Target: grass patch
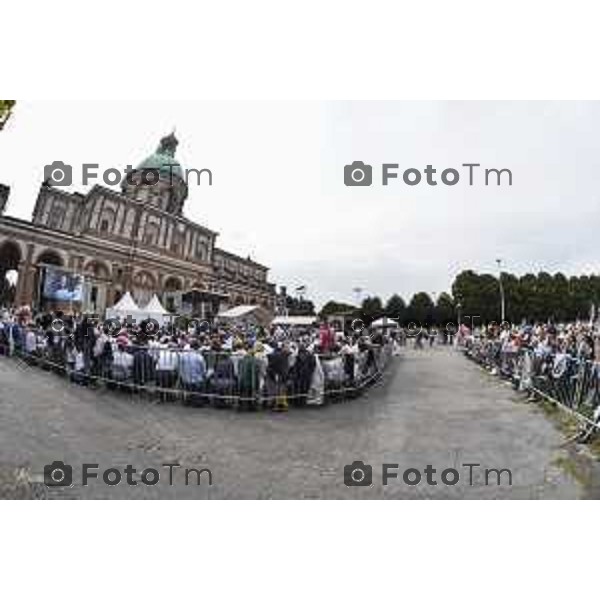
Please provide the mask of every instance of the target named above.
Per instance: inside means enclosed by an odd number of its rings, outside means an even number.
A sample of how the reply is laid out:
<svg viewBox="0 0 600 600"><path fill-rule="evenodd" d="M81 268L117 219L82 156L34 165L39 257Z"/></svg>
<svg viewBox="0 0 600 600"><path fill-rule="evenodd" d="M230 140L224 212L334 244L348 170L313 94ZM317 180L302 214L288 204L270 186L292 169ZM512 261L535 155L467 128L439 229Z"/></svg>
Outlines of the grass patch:
<svg viewBox="0 0 600 600"><path fill-rule="evenodd" d="M569 454L557 457L553 462L553 464L562 470L584 488L589 488L592 484L592 472L588 463L580 457Z"/></svg>
<svg viewBox="0 0 600 600"><path fill-rule="evenodd" d="M549 417L561 432L568 437L573 436L578 432L579 427L579 423L578 419L559 407L554 403L549 401L542 397L541 397L538 403L539 408L543 411L546 416Z"/></svg>
<svg viewBox="0 0 600 600"><path fill-rule="evenodd" d="M595 459L600 461L600 434L597 430L589 443L588 442L588 447Z"/></svg>
<svg viewBox="0 0 600 600"><path fill-rule="evenodd" d="M579 444L574 441L566 446L563 452L552 463L562 470L590 493L597 494L598 484L598 463L600 459L600 432L597 431L587 443ZM538 407L553 423L564 436L572 440L581 430L581 421L567 411L561 408L554 403L542 397L539 397Z"/></svg>

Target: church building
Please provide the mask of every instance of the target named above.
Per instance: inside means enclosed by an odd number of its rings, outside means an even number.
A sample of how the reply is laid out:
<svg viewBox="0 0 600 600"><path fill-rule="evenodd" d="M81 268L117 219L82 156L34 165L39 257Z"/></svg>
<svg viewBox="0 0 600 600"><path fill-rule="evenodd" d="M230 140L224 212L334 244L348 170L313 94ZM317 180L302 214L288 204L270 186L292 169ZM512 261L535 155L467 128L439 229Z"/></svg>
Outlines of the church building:
<svg viewBox="0 0 600 600"><path fill-rule="evenodd" d="M170 312L211 319L219 312L241 304L256 305L273 314L275 306L275 286L268 282L268 268L248 258L241 257L217 247L217 233L186 218L183 211L189 190L182 169L175 156L178 140L172 134L161 139L158 149L123 180L120 192L96 184L85 194L70 192L64 187L43 182L36 202L31 222L4 215L10 189L0 183L0 305L31 306L35 309L56 309L57 300L45 296L44 279L50 271L79 276L83 282L81 299L60 309L74 312L89 312L104 315L105 309L114 305L126 291L130 291L138 305L143 306L156 294ZM5 275L10 271L17 271L16 289L11 287ZM158 175L155 185L146 184L148 171Z"/></svg>

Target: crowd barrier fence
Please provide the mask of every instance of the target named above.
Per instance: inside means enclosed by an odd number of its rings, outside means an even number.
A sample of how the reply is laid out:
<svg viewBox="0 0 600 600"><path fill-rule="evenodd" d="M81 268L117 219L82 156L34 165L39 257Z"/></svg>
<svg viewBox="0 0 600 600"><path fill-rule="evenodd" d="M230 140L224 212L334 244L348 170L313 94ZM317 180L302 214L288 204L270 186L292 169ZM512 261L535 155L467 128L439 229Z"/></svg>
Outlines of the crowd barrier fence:
<svg viewBox="0 0 600 600"><path fill-rule="evenodd" d="M54 336L54 342L50 344L45 341L28 353L21 345L0 346L0 355L11 356L27 364L68 377L72 383L87 387L103 386L112 390L154 398L161 401L178 401L195 406L286 409L290 406L321 405L358 396L365 389L380 379L392 358L392 343L372 344L357 353L341 354L315 354L309 353L273 356L236 352L166 348L158 345L130 346L124 350L111 340L99 351L92 346L79 352L61 336Z"/></svg>
<svg viewBox="0 0 600 600"><path fill-rule="evenodd" d="M514 389L534 397L543 398L564 409L579 420L581 428L576 437L581 441L588 441L600 428L600 362L593 361L563 353L543 353L527 347L517 349L496 339L481 339L479 340L467 340L461 347L466 356L499 377L512 382Z"/></svg>

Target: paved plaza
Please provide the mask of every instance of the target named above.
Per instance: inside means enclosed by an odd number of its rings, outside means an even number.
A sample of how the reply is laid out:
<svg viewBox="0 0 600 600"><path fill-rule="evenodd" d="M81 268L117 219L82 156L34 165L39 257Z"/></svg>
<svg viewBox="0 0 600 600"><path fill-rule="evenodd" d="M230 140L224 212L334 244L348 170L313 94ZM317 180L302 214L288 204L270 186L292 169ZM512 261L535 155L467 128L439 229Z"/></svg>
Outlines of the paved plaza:
<svg viewBox="0 0 600 600"><path fill-rule="evenodd" d="M54 374L7 359L0 359L0 464L26 466L31 472L42 473L43 465L59 459L73 466L75 487L51 493L52 497L93 498L204 498L208 499L327 498L407 498L579 498L586 493L558 464L564 437L537 407L519 400L511 388L485 373L453 350L441 347L421 351L407 350L396 359L381 381L360 398L320 408L291 409L289 413L239 413L231 410L197 409L175 404L158 404L127 395L75 386ZM156 467L162 476L157 486L135 485L105 486L100 474L110 467L123 468L130 463L139 471ZM343 475L344 465L360 460L373 466L373 486L345 487ZM423 471L429 463L437 470L438 485L407 486L402 480L402 472L410 467ZM496 485L495 477L485 486L482 468L511 469L513 485ZM81 487L81 464L97 463L100 476L86 487ZM439 482L441 470L454 467L462 474L459 484L449 487ZM399 477L382 486L382 463L399 463ZM185 486L184 468L210 469L213 485L208 485L208 473L201 474L199 487L194 474ZM173 468L173 486L168 485L168 471L162 463L179 463L181 468ZM482 466L473 470L472 486L462 463L478 463Z"/></svg>

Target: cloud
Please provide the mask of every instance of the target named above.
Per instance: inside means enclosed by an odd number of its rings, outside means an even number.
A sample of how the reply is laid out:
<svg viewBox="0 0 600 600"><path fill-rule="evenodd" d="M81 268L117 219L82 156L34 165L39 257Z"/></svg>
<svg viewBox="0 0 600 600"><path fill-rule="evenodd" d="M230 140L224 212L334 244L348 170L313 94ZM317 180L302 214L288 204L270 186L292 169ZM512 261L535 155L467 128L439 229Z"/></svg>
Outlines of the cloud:
<svg viewBox="0 0 600 600"><path fill-rule="evenodd" d="M60 160L73 164L97 161L103 168L135 165L154 150L160 138L175 126L181 143L177 153L185 168L210 168L214 175L214 187L192 187L184 213L192 219L220 233L219 244L229 250L250 256L272 267L272 279L291 288L304 282L318 303L333 297L351 302L356 284L385 298L398 291L408 299L415 291L438 292L449 289L454 276L465 267L495 272L495 258L502 257L509 271L594 269L597 257L594 223L598 222L598 174L600 170L600 103L594 102L275 102L19 103L9 128L0 134L0 180L13 186L8 213L29 219L41 181L44 163ZM343 185L343 165L359 159L378 167L383 162L399 163L401 169L431 165L439 171L473 161L490 168L510 168L513 174L513 186L425 185L410 187L398 180L386 187L348 188Z"/></svg>

